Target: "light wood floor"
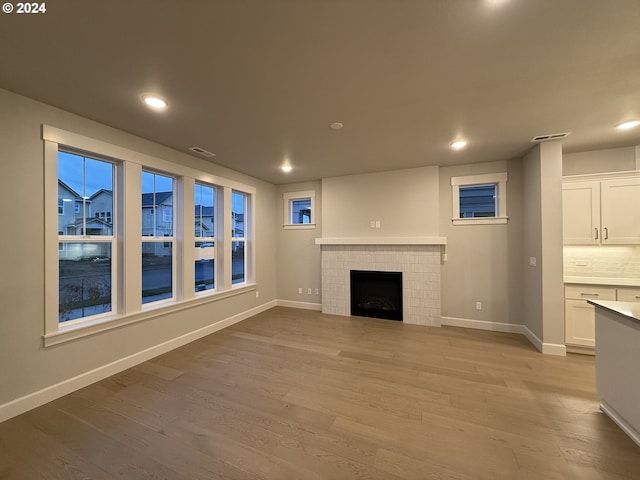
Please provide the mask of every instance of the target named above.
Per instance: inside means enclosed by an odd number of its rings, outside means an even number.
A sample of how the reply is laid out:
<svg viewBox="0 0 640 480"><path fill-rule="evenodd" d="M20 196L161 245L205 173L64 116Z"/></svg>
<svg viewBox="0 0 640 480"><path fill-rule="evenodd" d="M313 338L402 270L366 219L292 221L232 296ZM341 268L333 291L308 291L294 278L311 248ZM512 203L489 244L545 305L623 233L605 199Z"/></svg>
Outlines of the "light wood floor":
<svg viewBox="0 0 640 480"><path fill-rule="evenodd" d="M276 308L20 416L0 424L0 478L5 479L353 479L581 479L640 479L640 449L598 409L593 357L572 355L565 358L540 355L523 336L446 327L434 328L413 326L391 321L330 316L303 310Z"/></svg>

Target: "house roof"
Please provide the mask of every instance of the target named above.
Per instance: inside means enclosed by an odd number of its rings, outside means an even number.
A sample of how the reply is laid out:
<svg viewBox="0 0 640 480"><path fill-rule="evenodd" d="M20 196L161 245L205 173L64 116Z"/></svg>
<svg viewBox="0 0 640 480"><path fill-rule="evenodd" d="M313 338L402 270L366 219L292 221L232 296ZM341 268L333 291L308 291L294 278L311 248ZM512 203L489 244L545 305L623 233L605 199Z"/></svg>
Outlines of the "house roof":
<svg viewBox="0 0 640 480"><path fill-rule="evenodd" d="M168 199L172 197L172 192L155 192L155 206L161 205ZM154 193L142 193L142 207L149 207L154 206Z"/></svg>
<svg viewBox="0 0 640 480"><path fill-rule="evenodd" d="M572 132L562 143L566 152L640 144L637 131L622 132L612 128L619 122L640 116L640 0L302 0L184 1L147 3L122 0L95 2L68 0L48 9L45 15L3 15L0 40L4 46L0 82L3 88L192 155L188 147L197 146L218 154L211 161L274 183L288 183L342 175L430 165L451 165L519 158L531 148L530 140L537 135ZM150 91L166 97L170 107L160 115L145 108L139 98ZM461 137L470 142L463 151L451 151L448 143ZM69 82L69 65L82 74L83 82ZM294 169L286 175L277 167L287 160ZM333 121L345 124L341 131L328 128Z"/></svg>

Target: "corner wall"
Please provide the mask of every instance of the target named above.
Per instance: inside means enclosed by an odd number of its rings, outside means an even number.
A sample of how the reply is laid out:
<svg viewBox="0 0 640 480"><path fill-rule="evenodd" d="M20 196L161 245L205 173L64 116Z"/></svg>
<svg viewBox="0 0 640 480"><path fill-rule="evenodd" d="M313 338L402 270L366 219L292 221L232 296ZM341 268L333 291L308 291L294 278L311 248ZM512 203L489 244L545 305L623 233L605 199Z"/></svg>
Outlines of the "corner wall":
<svg viewBox="0 0 640 480"><path fill-rule="evenodd" d="M96 380L101 373L114 373L113 368L126 368L127 363L186 341L192 340L227 323L276 303L276 273L275 186L117 130L4 90L0 90L0 123L2 160L0 164L0 201L7 207L1 216L4 230L0 246L0 264L4 273L0 276L0 304L3 310L0 325L0 422L5 411L19 412L21 398L34 402L65 390L56 390L58 385L81 387L83 378ZM259 299L253 291L157 317L48 348L43 348L45 281L44 277L43 146L41 127L43 123L233 180L256 187L256 226L255 239L257 251L256 280L260 293Z"/></svg>

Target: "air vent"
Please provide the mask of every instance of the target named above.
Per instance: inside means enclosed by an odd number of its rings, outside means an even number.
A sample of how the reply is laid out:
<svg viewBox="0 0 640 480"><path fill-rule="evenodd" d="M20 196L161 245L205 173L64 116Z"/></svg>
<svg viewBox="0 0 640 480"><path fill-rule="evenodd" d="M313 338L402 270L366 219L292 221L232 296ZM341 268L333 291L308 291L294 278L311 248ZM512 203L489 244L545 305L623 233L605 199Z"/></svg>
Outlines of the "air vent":
<svg viewBox="0 0 640 480"><path fill-rule="evenodd" d="M215 157L217 155L213 153L199 147L195 146L194 147L190 147L189 150L202 156L209 158Z"/></svg>
<svg viewBox="0 0 640 480"><path fill-rule="evenodd" d="M543 135L536 136L531 139L531 142L541 142L550 140L554 140L566 138L572 132L565 132L563 133L559 133Z"/></svg>

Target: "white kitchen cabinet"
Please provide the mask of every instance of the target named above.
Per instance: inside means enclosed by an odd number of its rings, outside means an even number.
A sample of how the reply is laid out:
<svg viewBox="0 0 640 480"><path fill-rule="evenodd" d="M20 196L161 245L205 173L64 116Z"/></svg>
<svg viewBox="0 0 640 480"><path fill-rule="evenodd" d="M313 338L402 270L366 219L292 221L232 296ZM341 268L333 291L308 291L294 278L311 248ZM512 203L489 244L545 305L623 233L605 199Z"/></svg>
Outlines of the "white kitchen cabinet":
<svg viewBox="0 0 640 480"><path fill-rule="evenodd" d="M586 181L568 181L563 184L563 244L569 245L640 244L640 185L640 177L636 177Z"/></svg>
<svg viewBox="0 0 640 480"><path fill-rule="evenodd" d="M589 300L616 300L616 287L583 285L565 285L565 342L568 351L576 351L582 353L592 353L595 346L595 308L586 302Z"/></svg>
<svg viewBox="0 0 640 480"><path fill-rule="evenodd" d="M617 290L617 301L628 302L640 302L640 288L623 288L619 287Z"/></svg>

